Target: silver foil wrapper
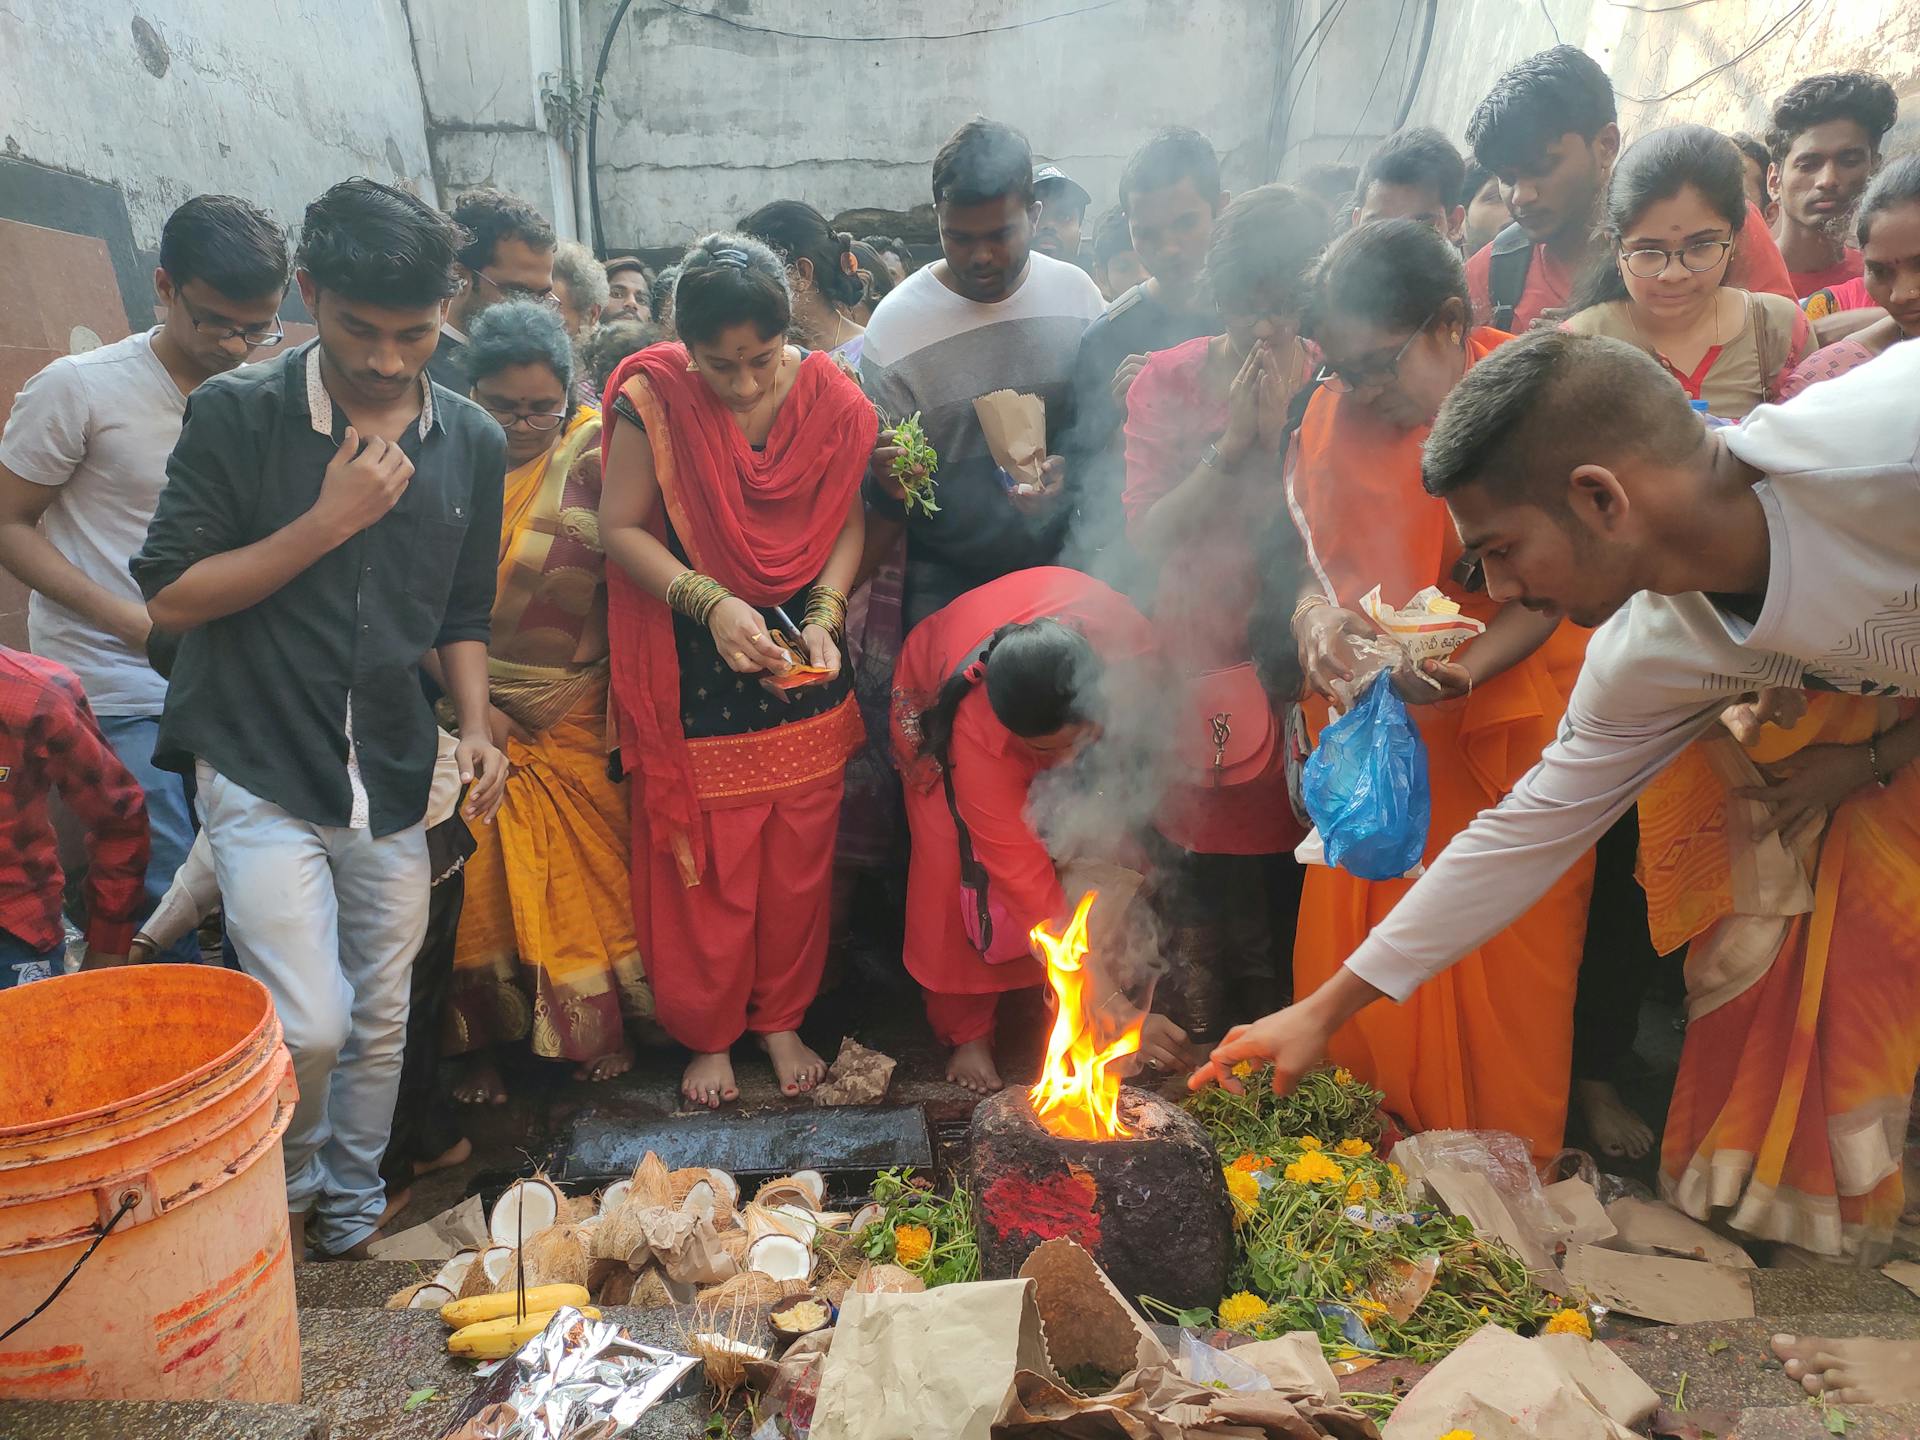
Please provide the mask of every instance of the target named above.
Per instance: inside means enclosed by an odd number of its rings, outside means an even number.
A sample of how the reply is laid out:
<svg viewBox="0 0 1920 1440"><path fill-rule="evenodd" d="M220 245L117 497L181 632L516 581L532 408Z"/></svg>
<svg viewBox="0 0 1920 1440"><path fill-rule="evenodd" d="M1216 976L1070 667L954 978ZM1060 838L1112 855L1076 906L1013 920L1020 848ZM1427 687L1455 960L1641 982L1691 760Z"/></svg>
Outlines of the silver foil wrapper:
<svg viewBox="0 0 1920 1440"><path fill-rule="evenodd" d="M645 1413L672 1393L700 1360L629 1339L613 1321L587 1319L575 1308L564 1308L513 1358L514 1375L504 1396L491 1386L486 1407L449 1433L456 1440L613 1440L628 1433Z"/></svg>

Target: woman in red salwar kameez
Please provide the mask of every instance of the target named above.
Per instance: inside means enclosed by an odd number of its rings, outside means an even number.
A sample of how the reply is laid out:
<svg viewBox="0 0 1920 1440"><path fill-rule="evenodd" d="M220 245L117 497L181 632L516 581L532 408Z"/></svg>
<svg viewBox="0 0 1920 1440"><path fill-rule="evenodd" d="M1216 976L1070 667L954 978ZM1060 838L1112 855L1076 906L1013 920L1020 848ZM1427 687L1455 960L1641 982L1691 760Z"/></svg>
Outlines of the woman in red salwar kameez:
<svg viewBox="0 0 1920 1440"><path fill-rule="evenodd" d="M827 355L787 344L792 309L783 265L763 244L739 235L712 235L689 250L676 290L675 321L682 343L656 345L625 360L607 385L601 529L607 555L613 704L622 762L632 784L632 870L634 919L662 1027L695 1054L681 1085L687 1100L713 1107L738 1095L729 1051L748 1030L762 1042L785 1094L809 1090L826 1068L796 1033L820 983L828 935L829 884L844 765L865 735L839 661L846 602L864 539L859 486L876 438L874 409ZM826 671L822 683L779 693L763 683L800 660ZM778 606L794 617L801 634L783 638L770 612Z"/></svg>
<svg viewBox="0 0 1920 1440"><path fill-rule="evenodd" d="M1124 596L1080 572L1047 566L1009 574L962 596L915 627L901 649L894 682L893 737L895 760L902 773L911 839L904 963L923 990L935 1038L954 1050L947 1078L984 1094L1001 1086L992 1053L999 994L1041 984L1045 973L1030 951L1029 932L1037 923L1063 919L1067 902L1053 857L1026 817L1028 789L1038 775L1061 764L1100 732L1100 679L1109 665L1142 657L1152 648L1151 626ZM965 827L972 864L964 865L956 814ZM978 923L982 903L990 923Z"/></svg>

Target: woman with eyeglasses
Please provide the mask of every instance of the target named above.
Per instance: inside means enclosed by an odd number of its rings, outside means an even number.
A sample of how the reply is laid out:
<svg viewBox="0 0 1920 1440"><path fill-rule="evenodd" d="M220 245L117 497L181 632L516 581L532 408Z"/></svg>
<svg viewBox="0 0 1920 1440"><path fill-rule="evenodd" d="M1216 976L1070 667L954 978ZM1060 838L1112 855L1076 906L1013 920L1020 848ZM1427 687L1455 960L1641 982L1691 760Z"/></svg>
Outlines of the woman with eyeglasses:
<svg viewBox="0 0 1920 1440"><path fill-rule="evenodd" d="M1129 539L1141 561L1154 626L1192 693L1180 716L1193 758L1172 789L1156 827L1168 844L1154 893L1168 931L1172 968L1160 991L1167 1012L1198 1041L1217 1041L1232 1010L1257 1015L1282 1003L1286 966L1276 954L1275 932L1290 938L1301 875L1290 853L1304 835L1290 800L1278 724L1252 665L1248 623L1260 586L1253 540L1285 513L1279 457L1290 402L1306 378L1307 362L1298 335L1312 264L1330 236L1330 218L1317 199L1271 184L1237 196L1213 224L1205 269L1223 329L1150 356L1127 397L1123 504ZM1212 746L1212 717L1228 716L1221 748Z"/></svg>
<svg viewBox="0 0 1920 1440"><path fill-rule="evenodd" d="M1716 417L1737 421L1761 404L1778 398L1793 370L1814 348L1809 324L1798 304L1788 297L1746 291L1727 284L1730 259L1748 212L1741 154L1733 141L1706 126L1687 124L1650 132L1625 149L1614 169L1608 190L1605 227L1613 248L1576 290L1572 314L1563 329L1624 340L1652 354L1692 399Z"/></svg>
<svg viewBox="0 0 1920 1440"><path fill-rule="evenodd" d="M1317 266L1306 328L1324 360L1287 469L1292 526L1277 528L1266 574L1263 633L1281 632L1291 609L1293 654L1311 692L1301 710L1316 739L1358 668L1351 640L1378 633L1360 613L1361 598L1376 586L1391 607L1432 585L1487 629L1450 657L1391 675L1426 745L1431 791L1427 860L1532 767L1558 727L1585 645L1585 634L1516 604L1496 605L1483 593L1443 503L1421 487L1421 446L1443 401L1469 368L1511 336L1473 327L1466 279L1459 253L1432 227L1411 219L1362 225L1337 239ZM1566 1113L1574 999L1592 875L1591 858L1574 867L1525 917L1401 1006L1373 1006L1332 1037L1330 1056L1385 1092L1387 1108L1415 1129L1488 1128L1519 1133L1542 1158L1559 1150ZM1296 1001L1319 987L1407 891L1408 880L1367 881L1336 868L1309 866L1294 951Z"/></svg>
<svg viewBox="0 0 1920 1440"><path fill-rule="evenodd" d="M496 824L474 828L478 849L466 866L466 893L456 941L445 1052L470 1056L455 1096L468 1103L505 1103L494 1047L530 1040L534 1055L574 1062L576 1079L605 1080L627 1071L634 1059L626 1022L654 1011L631 921L627 797L607 775L609 659L605 557L596 518L601 492L600 414L572 401L572 347L557 309L518 299L490 307L474 321L464 356L473 398L505 431L508 466L488 668L494 739L512 766Z"/></svg>

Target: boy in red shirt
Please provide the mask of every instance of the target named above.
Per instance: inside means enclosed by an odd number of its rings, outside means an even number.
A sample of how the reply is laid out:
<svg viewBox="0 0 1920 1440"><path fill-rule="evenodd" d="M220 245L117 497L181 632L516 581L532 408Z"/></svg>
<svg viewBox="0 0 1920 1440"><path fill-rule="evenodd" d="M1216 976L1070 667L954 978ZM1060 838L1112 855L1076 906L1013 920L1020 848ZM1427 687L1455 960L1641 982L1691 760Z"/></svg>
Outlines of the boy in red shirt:
<svg viewBox="0 0 1920 1440"><path fill-rule="evenodd" d="M1862 252L1846 243L1846 233L1855 209L1879 163L1881 141L1898 119L1898 102L1891 84L1876 75L1853 72L1809 77L1790 88L1774 105L1767 140L1772 162L1768 174L1769 191L1779 210L1773 234L1787 267L1795 298L1804 299L1863 275Z"/></svg>
<svg viewBox="0 0 1920 1440"><path fill-rule="evenodd" d="M61 912L64 883L49 800L56 790L68 809L87 826L87 966L121 963L128 952L142 902L149 843L144 792L104 740L77 678L58 663L0 646L0 988L60 973L65 940Z"/></svg>

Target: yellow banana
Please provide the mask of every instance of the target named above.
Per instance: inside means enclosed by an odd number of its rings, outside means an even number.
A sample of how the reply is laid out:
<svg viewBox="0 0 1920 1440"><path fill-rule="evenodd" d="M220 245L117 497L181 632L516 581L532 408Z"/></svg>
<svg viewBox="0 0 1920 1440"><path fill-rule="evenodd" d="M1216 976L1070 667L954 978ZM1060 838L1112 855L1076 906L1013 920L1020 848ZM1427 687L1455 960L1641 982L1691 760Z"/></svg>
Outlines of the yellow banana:
<svg viewBox="0 0 1920 1440"><path fill-rule="evenodd" d="M529 1341L544 1331L555 1311L531 1313L523 1320L517 1320L511 1315L474 1323L453 1332L447 1339L448 1353L456 1357L480 1360L502 1359L514 1354ZM579 1312L588 1319L600 1319L600 1311L591 1307L582 1307Z"/></svg>
<svg viewBox="0 0 1920 1440"><path fill-rule="evenodd" d="M516 1292L508 1291L469 1297L450 1302L440 1308L440 1316L444 1323L457 1330L479 1322L514 1316L523 1311L528 1314L553 1311L566 1306L580 1307L588 1304L591 1298L586 1288L569 1283L527 1288L523 1306Z"/></svg>

